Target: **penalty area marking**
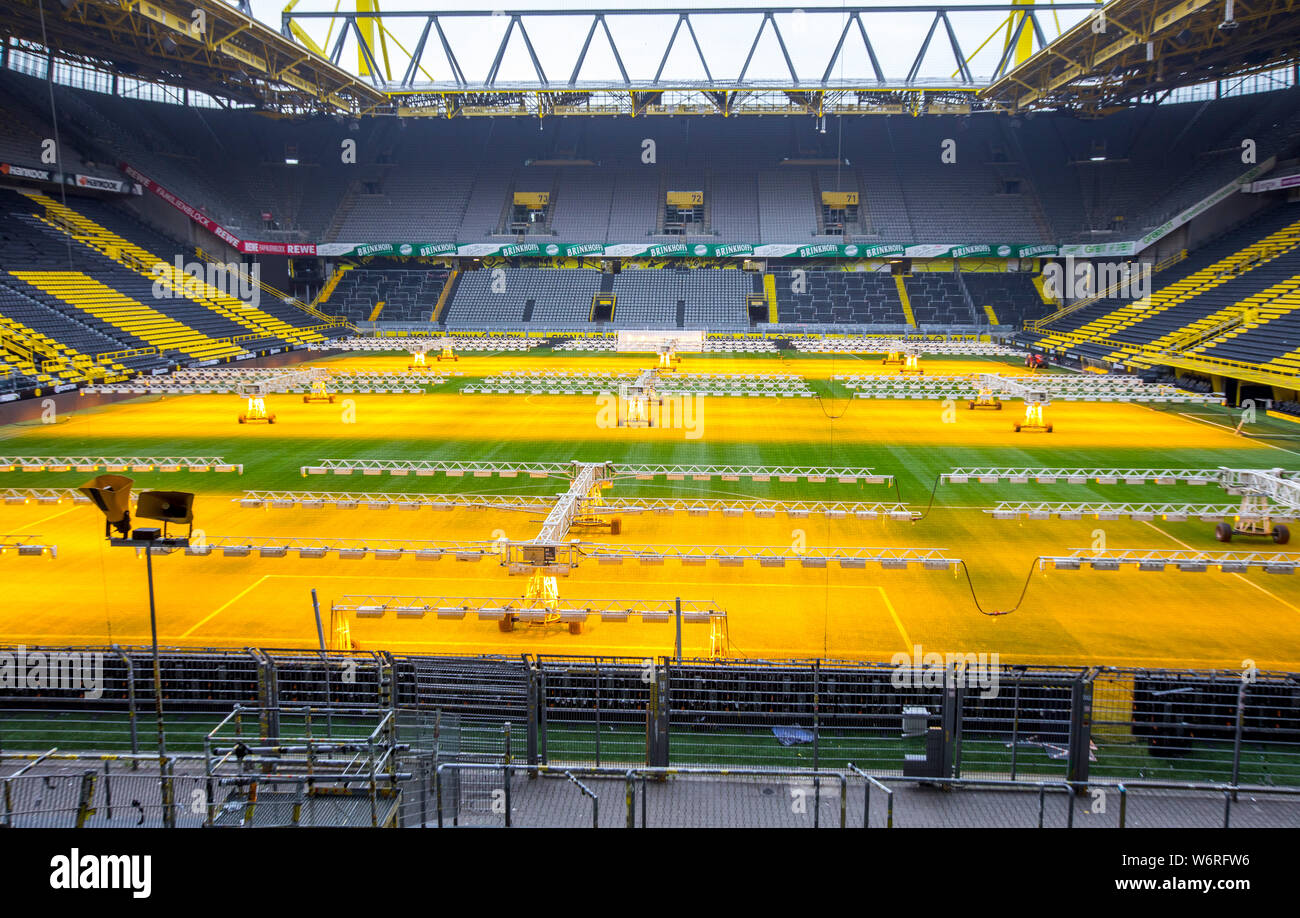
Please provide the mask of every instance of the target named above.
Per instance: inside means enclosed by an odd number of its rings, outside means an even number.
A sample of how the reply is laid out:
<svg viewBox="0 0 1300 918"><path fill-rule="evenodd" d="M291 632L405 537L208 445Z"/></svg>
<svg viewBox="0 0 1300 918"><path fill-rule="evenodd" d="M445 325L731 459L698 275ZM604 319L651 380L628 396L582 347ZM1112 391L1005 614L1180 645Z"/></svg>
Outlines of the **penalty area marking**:
<svg viewBox="0 0 1300 918"><path fill-rule="evenodd" d="M1178 412L1177 415L1190 421L1211 426L1235 433L1235 428L1215 422L1203 419L1185 412ZM1282 451L1294 455L1300 455L1300 452L1293 451L1270 443L1262 442L1253 439L1248 442L1257 443L1262 446ZM1161 413L1147 405L1140 406L1154 413Z"/></svg>
<svg viewBox="0 0 1300 918"><path fill-rule="evenodd" d="M38 520L28 523L23 524L23 528L32 528L49 521L73 512L78 507L71 507L64 510L44 517Z"/></svg>
<svg viewBox="0 0 1300 918"><path fill-rule="evenodd" d="M192 626L181 635L179 639L186 639L196 630L210 621L223 611L274 575L264 575Z"/></svg>
<svg viewBox="0 0 1300 918"><path fill-rule="evenodd" d="M912 652L915 646L910 638L884 588L877 585L874 587L879 593L889 612L890 616L903 640L904 645L908 652Z"/></svg>
<svg viewBox="0 0 1300 918"><path fill-rule="evenodd" d="M1295 606L1263 587L1240 574L1235 573L1231 575L1252 587L1264 593L1294 612L1300 613L1300 607ZM1199 551L1148 521L1141 521L1146 525L1154 529L1158 532L1186 549L1194 551Z"/></svg>
<svg viewBox="0 0 1300 918"><path fill-rule="evenodd" d="M266 574L242 590L180 635L179 640L187 639L198 629L206 624L268 580L273 579L310 579L375 580L374 575L329 575L323 578L319 575L309 574ZM840 589L871 589L878 592L908 652L914 648L911 639L884 588L878 585L836 585ZM384 582L405 581L438 582L443 581L463 582L465 578L459 577L383 577ZM736 584L703 582L692 584L696 586L721 586L734 587ZM571 583L604 583L601 581L588 581L573 579ZM765 589L780 585L766 584ZM799 584L787 584L783 586L795 587Z"/></svg>

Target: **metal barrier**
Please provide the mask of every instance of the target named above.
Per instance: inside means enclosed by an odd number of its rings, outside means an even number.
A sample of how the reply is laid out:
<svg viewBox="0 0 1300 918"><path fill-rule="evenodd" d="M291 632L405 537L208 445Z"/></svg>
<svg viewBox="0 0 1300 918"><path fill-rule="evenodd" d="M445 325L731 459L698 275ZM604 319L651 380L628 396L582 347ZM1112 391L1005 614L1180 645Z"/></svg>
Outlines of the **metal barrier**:
<svg viewBox="0 0 1300 918"><path fill-rule="evenodd" d="M342 750L368 746L336 737L334 741L279 750L297 762L273 762L278 755L251 747L247 759L223 778L206 773L202 756L141 757L55 753L0 755L0 765L22 763L12 775L0 778L0 828L164 828L337 825L428 827L760 828L987 827L1300 827L1300 788L1149 781L1019 781L973 778L911 778L871 774L851 764L845 769L548 766L512 761L508 753L495 762L445 761L454 751L398 742L388 747L393 767L386 777L371 776L371 761L341 755ZM307 759L312 748L313 774L294 773ZM443 715L441 737L455 730Z"/></svg>
<svg viewBox="0 0 1300 918"><path fill-rule="evenodd" d="M883 827L1076 827L1089 818L1091 825L1129 828L1129 797L1136 786L1161 795L1156 817L1139 824L1232 827L1232 813L1241 796L1282 798L1250 822L1257 825L1300 825L1300 788L1265 788L1144 782L1138 783L1042 781L1033 782L966 778L911 779L873 776L852 765L846 770L670 768L611 768L445 763L436 770L437 827L727 828L872 828L872 789L884 796ZM1114 811L1106 805L1112 794L1119 799Z"/></svg>
<svg viewBox="0 0 1300 918"><path fill-rule="evenodd" d="M836 772L854 767L883 781L972 779L1047 784L1152 781L1220 787L1300 787L1300 679L1295 674L983 665L978 659L938 666L832 661L724 661L560 656L461 656L289 650L164 650L160 653L165 749L169 757L202 753L210 733L236 710L274 712L286 724L298 708L321 712L313 728L324 733L365 711L390 712L397 743L420 749L398 783L424 795L424 818L404 802L398 819L411 825L428 821L435 765L515 763L556 769L681 767ZM7 686L0 690L0 759L47 753L123 753L121 770L148 780L156 730L151 657L145 648L0 648L0 654L80 655L77 670L96 684Z"/></svg>

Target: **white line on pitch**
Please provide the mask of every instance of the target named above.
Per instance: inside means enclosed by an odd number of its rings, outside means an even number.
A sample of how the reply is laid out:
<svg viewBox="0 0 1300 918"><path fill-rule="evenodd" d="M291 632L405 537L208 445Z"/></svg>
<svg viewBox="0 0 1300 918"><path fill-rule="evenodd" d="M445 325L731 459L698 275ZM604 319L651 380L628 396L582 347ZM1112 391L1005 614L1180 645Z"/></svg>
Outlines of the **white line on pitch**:
<svg viewBox="0 0 1300 918"><path fill-rule="evenodd" d="M1231 574L1236 578L1271 597L1281 604L1300 614L1300 608L1287 602L1265 588L1257 584L1240 574ZM1192 551L1199 551L1148 521L1141 521L1181 546Z"/></svg>

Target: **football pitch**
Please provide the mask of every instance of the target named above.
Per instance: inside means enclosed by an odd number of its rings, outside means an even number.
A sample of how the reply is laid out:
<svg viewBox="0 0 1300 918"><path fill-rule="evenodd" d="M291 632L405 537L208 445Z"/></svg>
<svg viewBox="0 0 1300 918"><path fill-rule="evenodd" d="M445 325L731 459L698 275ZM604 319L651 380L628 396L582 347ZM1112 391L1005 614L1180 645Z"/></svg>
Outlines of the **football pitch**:
<svg viewBox="0 0 1300 918"><path fill-rule="evenodd" d="M988 511L1000 501L1232 504L1215 485L939 483L952 468L1300 468L1300 426L1263 417L1239 435L1227 409L1179 404L1054 402L1048 409L1053 433L1013 432L1020 402L989 412L929 399L858 399L835 376L898 372L870 356L683 356L679 374L796 374L816 393L812 398L701 397L681 424L632 429L604 423L598 395L462 394L460 388L509 371L632 371L654 365L654 356L542 353L469 355L434 368L446 381L421 394L340 393L336 402L307 404L296 395L269 395L275 425L237 424L243 400L233 395L148 395L0 429L0 454L8 456L216 456L243 466L243 474L134 472L135 488L195 491L195 528L211 539L525 540L538 533L544 514L533 511L240 506L246 491L533 495L552 500L566 485L558 479L301 474L322 459L535 462L577 461L637 465L829 466L871 470L894 483L796 481L619 479L605 497L906 503L921 519L661 512L624 514L619 534L578 532L575 536L607 544L772 547L796 552L829 547L936 548L965 567L887 569L827 567L585 561L556 580L564 600L710 601L726 611L726 656L755 659L821 658L888 660L900 652L998 653L1003 663L1240 669L1247 660L1262 669L1300 669L1300 578L1246 571L1057 570L1035 559L1090 548L1288 551L1268 540L1216 543L1212 523L1198 520L994 519ZM318 646L310 593L315 588L325 614L346 596L520 597L529 581L493 560L326 558L188 555L180 551L154 557L159 639L163 646L301 648ZM104 542L102 517L89 505L12 500L0 504L0 534L31 536L58 547L57 558L1 556L0 641L33 645L147 645L150 623L143 558ZM350 618L351 638L362 649L430 653L535 653L649 657L673 652L673 623L589 619L577 635L563 624L518 624L510 633L476 617ZM81 486L88 473L0 471L0 490ZM928 375L1027 371L992 359L925 357ZM312 367L404 370L407 354L354 354L311 360ZM683 653L703 657L711 647L710 625L689 623L683 629Z"/></svg>

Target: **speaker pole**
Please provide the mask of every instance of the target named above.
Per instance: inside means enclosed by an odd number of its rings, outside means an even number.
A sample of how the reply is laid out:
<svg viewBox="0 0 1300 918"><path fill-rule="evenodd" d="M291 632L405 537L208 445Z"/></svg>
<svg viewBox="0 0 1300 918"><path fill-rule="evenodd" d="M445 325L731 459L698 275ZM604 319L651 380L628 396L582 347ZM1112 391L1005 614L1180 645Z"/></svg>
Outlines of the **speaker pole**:
<svg viewBox="0 0 1300 918"><path fill-rule="evenodd" d="M311 591L312 602L314 611L316 628L318 635L318 640L321 651L327 651L326 641L324 637L319 603L316 590L314 587Z"/></svg>
<svg viewBox="0 0 1300 918"><path fill-rule="evenodd" d="M156 622L156 612L152 565L152 553L151 546L145 545L145 551L150 613L152 652L153 686L155 701L160 769L165 769L165 759L166 755L159 653ZM170 801L164 800L164 816Z"/></svg>

